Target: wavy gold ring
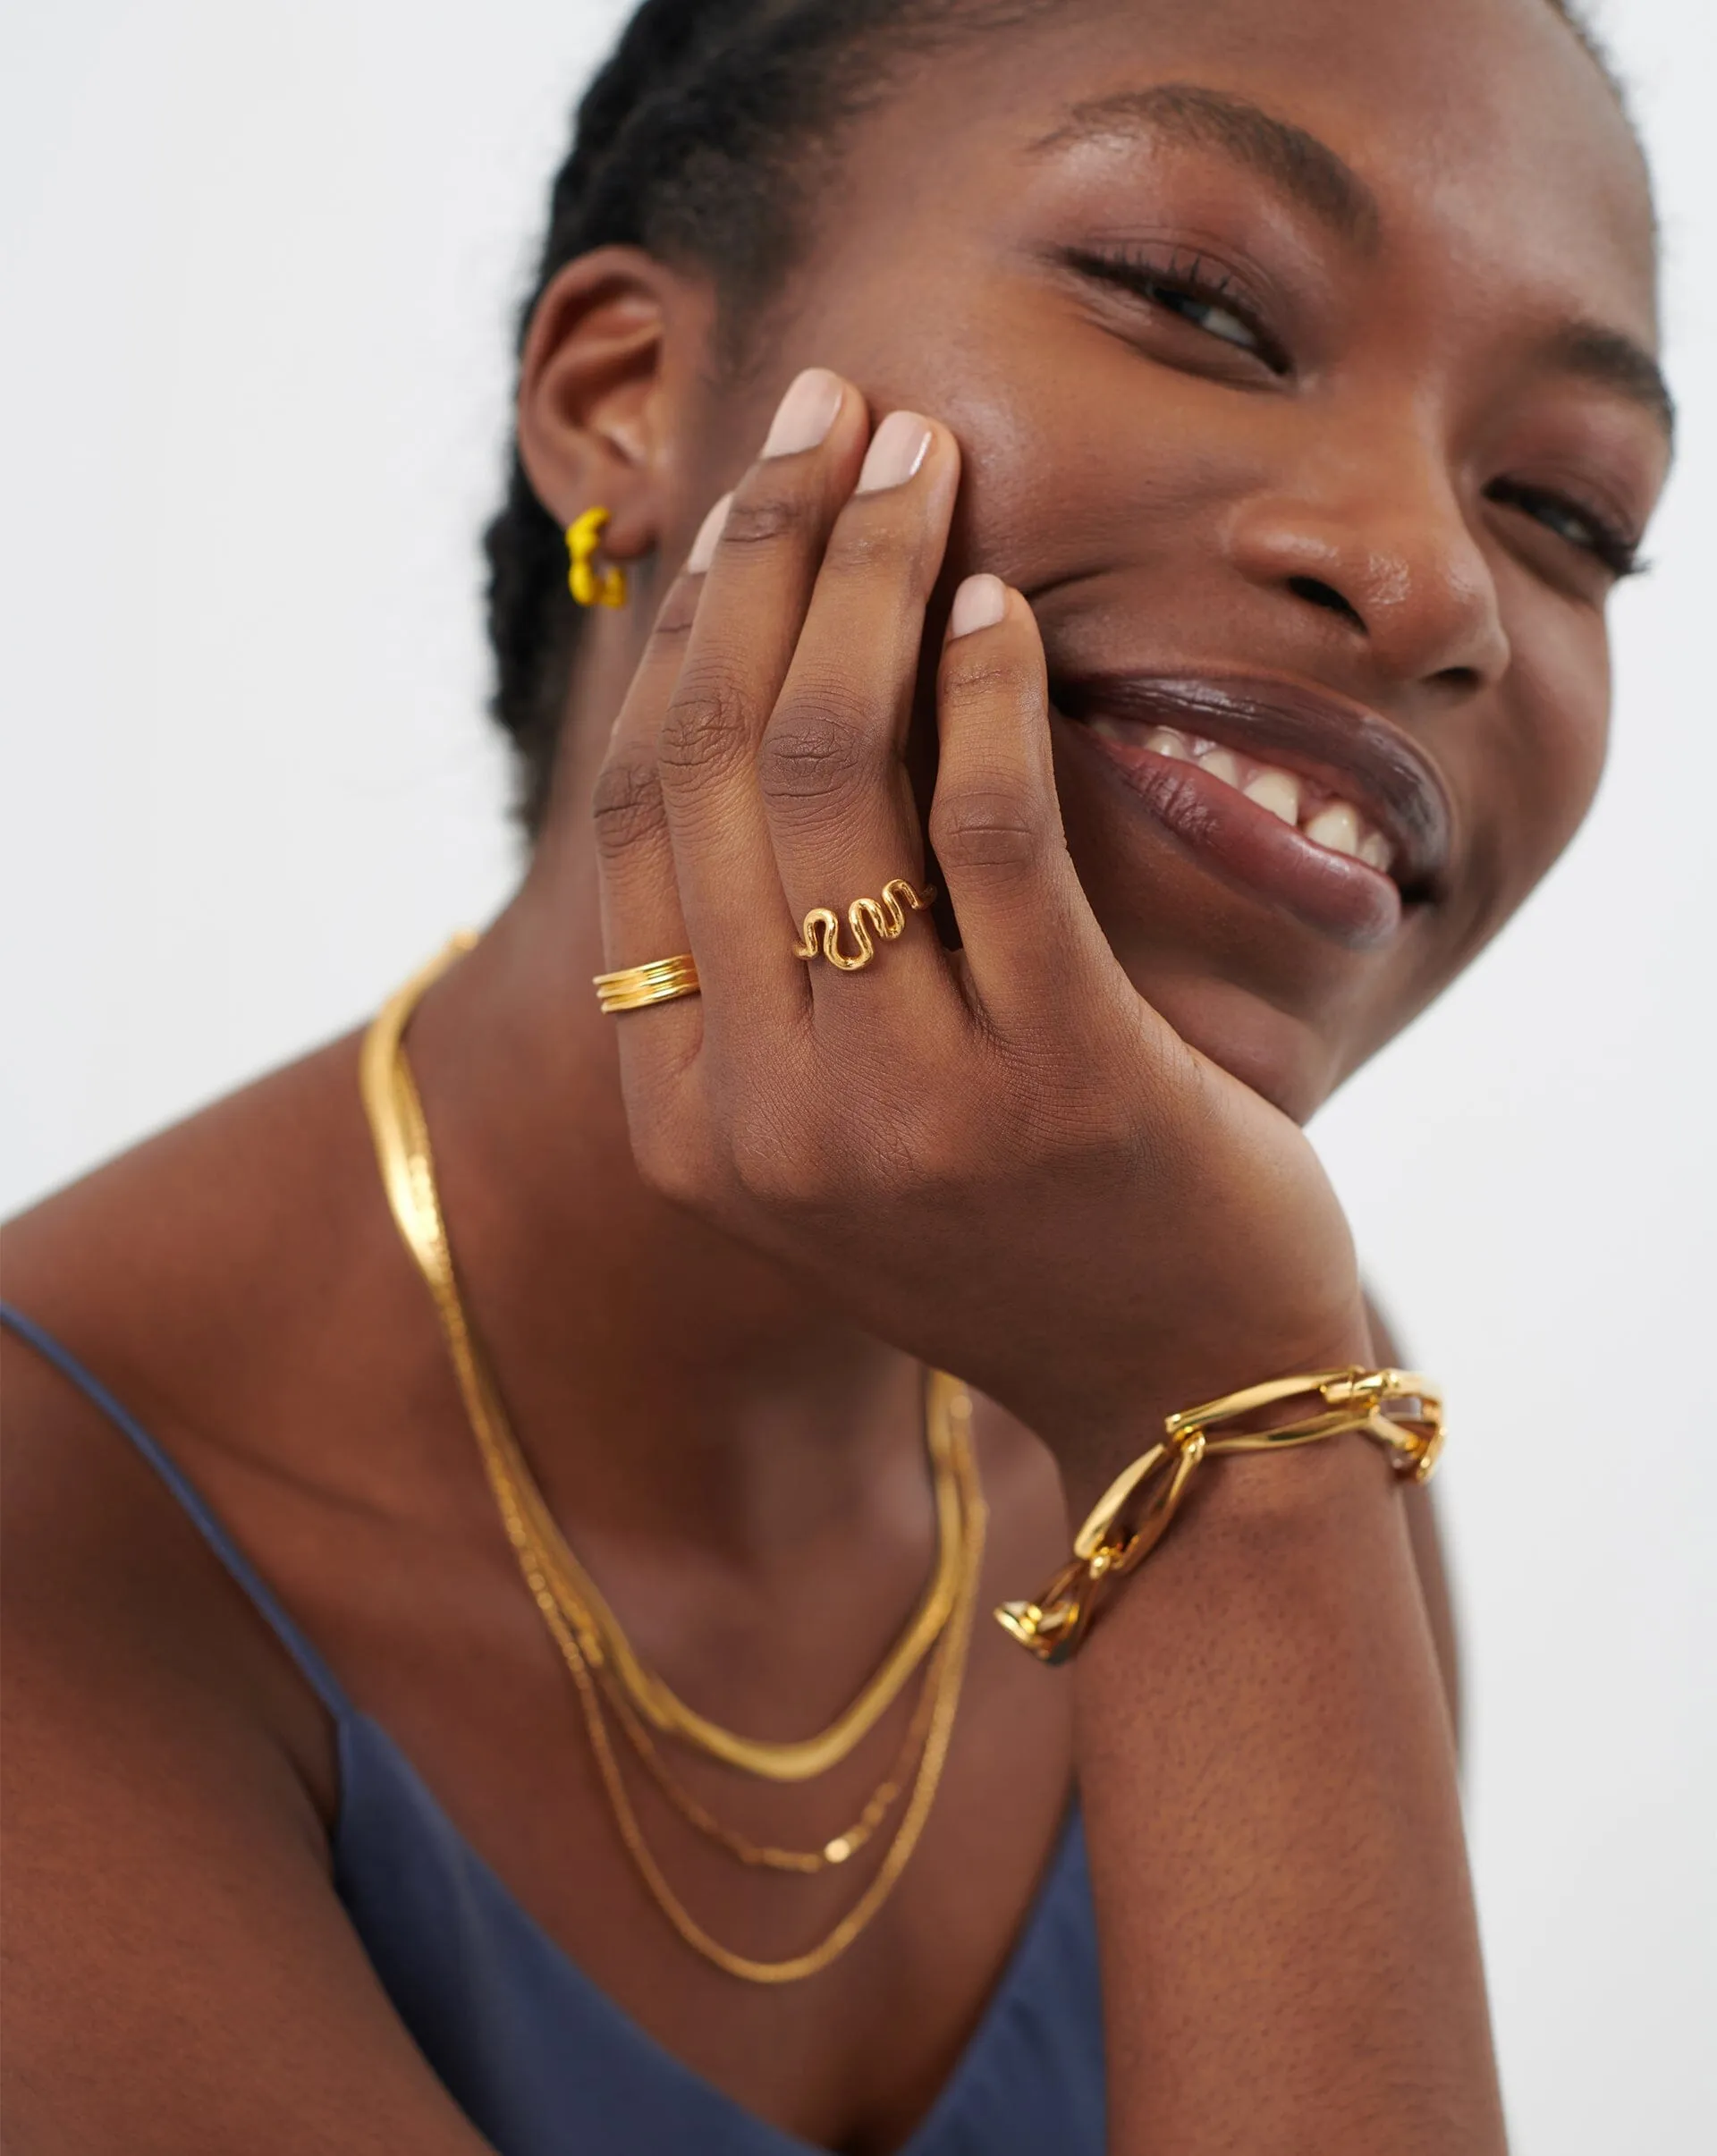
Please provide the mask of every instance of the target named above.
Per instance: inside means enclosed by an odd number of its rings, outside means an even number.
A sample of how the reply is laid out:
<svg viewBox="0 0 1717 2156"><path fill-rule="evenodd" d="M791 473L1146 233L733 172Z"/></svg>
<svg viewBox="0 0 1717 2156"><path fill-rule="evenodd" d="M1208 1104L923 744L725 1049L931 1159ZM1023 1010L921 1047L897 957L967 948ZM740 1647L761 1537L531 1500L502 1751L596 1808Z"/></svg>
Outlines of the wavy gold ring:
<svg viewBox="0 0 1717 2156"><path fill-rule="evenodd" d="M700 993L700 984L693 955L685 952L658 961L592 977L601 1011L614 1015Z"/></svg>
<svg viewBox="0 0 1717 2156"><path fill-rule="evenodd" d="M895 878L885 884L880 902L867 896L856 899L847 909L846 920L858 948L856 956L843 953L839 944L840 917L827 907L812 909L804 917L800 942L794 946L794 955L808 961L821 955L842 972L856 972L869 965L876 954L875 936L889 942L900 938L906 926L906 909L916 911L928 908L937 894L932 886L918 893L906 879Z"/></svg>

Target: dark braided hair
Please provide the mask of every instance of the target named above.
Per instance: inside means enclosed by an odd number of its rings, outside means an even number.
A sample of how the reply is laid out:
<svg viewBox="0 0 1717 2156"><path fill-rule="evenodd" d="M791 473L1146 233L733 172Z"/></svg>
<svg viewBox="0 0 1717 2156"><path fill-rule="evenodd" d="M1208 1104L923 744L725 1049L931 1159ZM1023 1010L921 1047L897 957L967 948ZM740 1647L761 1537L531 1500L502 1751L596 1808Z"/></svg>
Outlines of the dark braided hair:
<svg viewBox="0 0 1717 2156"><path fill-rule="evenodd" d="M887 85L890 62L963 36L1023 20L1057 0L644 0L579 106L573 145L554 183L547 234L518 329L520 350L542 292L567 263L604 244L630 244L714 275L726 320L772 294L793 262L817 158L831 156L837 131ZM490 712L512 741L519 764L518 816L533 838L546 809L565 688L580 618L567 593L562 532L535 496L515 448L504 503L486 529L487 622L496 672ZM1547 0L1611 81L1616 80L1574 0Z"/></svg>

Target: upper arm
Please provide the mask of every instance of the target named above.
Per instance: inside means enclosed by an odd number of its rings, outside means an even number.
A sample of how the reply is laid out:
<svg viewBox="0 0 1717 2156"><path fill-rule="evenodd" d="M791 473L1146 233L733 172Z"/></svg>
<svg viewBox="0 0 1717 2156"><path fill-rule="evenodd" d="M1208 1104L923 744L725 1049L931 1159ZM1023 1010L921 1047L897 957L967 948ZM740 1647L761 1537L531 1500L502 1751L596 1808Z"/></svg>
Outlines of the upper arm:
<svg viewBox="0 0 1717 2156"><path fill-rule="evenodd" d="M115 1542L98 1501L78 1506L51 1440L76 1455L76 1415L57 1430L11 1418L7 1446L6 1678L0 1761L8 1839L4 1889L7 2144L38 2156L124 2149L140 2156L285 2156L313 2148L322 2156L482 2156L486 2146L436 2079L385 1995L333 1890L322 1819L290 1751L234 1679L227 1584L189 1527Z"/></svg>

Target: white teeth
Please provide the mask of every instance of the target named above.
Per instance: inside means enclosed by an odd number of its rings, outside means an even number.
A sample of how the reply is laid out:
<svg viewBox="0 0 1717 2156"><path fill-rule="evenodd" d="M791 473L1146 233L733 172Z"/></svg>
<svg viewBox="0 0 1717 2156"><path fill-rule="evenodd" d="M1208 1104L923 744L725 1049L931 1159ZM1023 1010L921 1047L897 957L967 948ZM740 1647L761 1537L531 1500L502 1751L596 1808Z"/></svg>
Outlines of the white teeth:
<svg viewBox="0 0 1717 2156"><path fill-rule="evenodd" d="M1379 833L1373 831L1367 833L1361 843L1358 857L1362 862L1381 873L1388 873L1393 862L1393 850L1389 841Z"/></svg>
<svg viewBox="0 0 1717 2156"><path fill-rule="evenodd" d="M1201 770L1238 790L1242 784L1241 770L1239 759L1230 750L1214 747L1197 758Z"/></svg>
<svg viewBox="0 0 1717 2156"><path fill-rule="evenodd" d="M1300 809L1300 783L1293 775L1280 769L1267 767L1259 771L1244 789L1246 797L1290 825L1298 825Z"/></svg>
<svg viewBox="0 0 1717 2156"><path fill-rule="evenodd" d="M1361 843L1360 822L1357 812L1346 803L1335 802L1324 807L1304 826L1304 836L1329 850L1351 858L1358 856Z"/></svg>
<svg viewBox="0 0 1717 2156"><path fill-rule="evenodd" d="M1298 831L1307 841L1342 857L1358 859L1374 871L1388 875L1394 866L1394 847L1349 803L1338 799L1306 800L1307 782L1293 772L1242 757L1225 747L1174 727L1158 726L1142 735L1138 724L1093 714L1087 722L1094 734L1127 748L1142 748L1165 760L1195 763L1202 772L1240 792L1256 807Z"/></svg>

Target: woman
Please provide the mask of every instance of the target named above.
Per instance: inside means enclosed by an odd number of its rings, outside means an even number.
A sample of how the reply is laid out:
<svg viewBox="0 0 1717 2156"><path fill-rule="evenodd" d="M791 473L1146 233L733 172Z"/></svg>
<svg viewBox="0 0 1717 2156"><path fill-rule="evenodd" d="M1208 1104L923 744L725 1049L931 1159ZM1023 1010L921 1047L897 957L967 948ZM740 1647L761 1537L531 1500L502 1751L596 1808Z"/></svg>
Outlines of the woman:
<svg viewBox="0 0 1717 2156"><path fill-rule="evenodd" d="M1668 461L1647 184L1610 84L1549 0L1173 6L650 4L585 102L522 342L514 486L490 537L500 716L520 747L533 863L506 914L389 1019L206 1113L44 1205L9 1231L13 2134L34 2149L879 2150L1493 2150L1502 2145L1430 1607L1413 1551L1423 1421L1392 1399L1400 1461L1357 1430L1270 1457L1167 1455L1121 1524L1174 1517L1127 1577L1073 1588L1089 1633L1056 1631L1070 1530L1178 1412L1274 1378L1303 1381L1282 1402L1212 1421L1216 1442L1307 1413L1307 1376L1381 1365L1343 1218L1297 1125L1460 968L1544 872L1588 804L1603 748L1606 592L1630 564Z"/></svg>

